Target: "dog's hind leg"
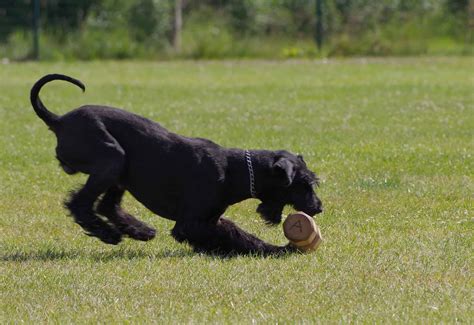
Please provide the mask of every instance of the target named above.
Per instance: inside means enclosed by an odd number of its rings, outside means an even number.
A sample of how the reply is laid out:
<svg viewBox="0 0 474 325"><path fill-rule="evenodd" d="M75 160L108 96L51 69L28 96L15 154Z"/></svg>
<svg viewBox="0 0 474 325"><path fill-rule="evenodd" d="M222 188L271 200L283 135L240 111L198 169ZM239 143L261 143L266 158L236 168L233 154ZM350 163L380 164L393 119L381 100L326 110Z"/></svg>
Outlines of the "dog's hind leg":
<svg viewBox="0 0 474 325"><path fill-rule="evenodd" d="M117 186L113 186L108 189L98 204L96 209L97 213L106 217L123 235L127 235L131 238L138 240L145 241L151 240L155 237L156 231L145 223L137 219L133 216L129 214L120 207L121 201L125 190Z"/></svg>
<svg viewBox="0 0 474 325"><path fill-rule="evenodd" d="M289 246L277 246L266 243L255 236L244 231L231 221L221 216L216 224L201 222L177 222L172 231L172 236L179 242L187 242L193 247L195 251L210 254L224 255L247 254L257 254L266 256L273 255L277 255L294 250Z"/></svg>
<svg viewBox="0 0 474 325"><path fill-rule="evenodd" d="M94 214L93 209L94 202L99 196L103 192L110 186L109 180L105 179L100 175L91 175L88 179L84 187L77 192L73 192L70 199L64 205L70 210L75 222L81 226L85 230L87 235L93 236L98 238L102 241L109 244L118 244L121 240L121 233L113 226Z"/></svg>
<svg viewBox="0 0 474 325"><path fill-rule="evenodd" d="M75 151L60 150L61 156L70 156L68 160L76 162L75 168L85 173L90 175L84 187L76 192L72 193L71 198L65 204L70 211L76 223L84 229L88 235L96 237L105 243L114 244L118 244L121 240L121 232L116 229L113 225L103 220L95 214L93 210L94 204L100 195L119 182L120 176L123 170L125 153L116 140L103 129L94 129L89 132L91 141L85 144L71 146ZM81 160L77 159L71 159L79 154Z"/></svg>

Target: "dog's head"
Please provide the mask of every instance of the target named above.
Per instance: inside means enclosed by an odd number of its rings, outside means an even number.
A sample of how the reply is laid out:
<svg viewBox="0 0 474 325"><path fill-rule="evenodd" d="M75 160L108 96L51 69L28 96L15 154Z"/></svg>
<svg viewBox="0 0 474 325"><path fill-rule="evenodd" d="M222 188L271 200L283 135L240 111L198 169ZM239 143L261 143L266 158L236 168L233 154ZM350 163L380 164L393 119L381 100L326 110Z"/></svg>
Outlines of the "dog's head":
<svg viewBox="0 0 474 325"><path fill-rule="evenodd" d="M308 215L313 216L322 212L322 205L321 201L316 195L314 188L319 185L317 176L307 167L302 155L294 155L286 151L277 151L271 162L266 175L262 179L261 189L258 198L263 202L258 206L257 211L267 223L274 224L280 223L283 209L286 205L290 205L298 211L302 211Z"/></svg>

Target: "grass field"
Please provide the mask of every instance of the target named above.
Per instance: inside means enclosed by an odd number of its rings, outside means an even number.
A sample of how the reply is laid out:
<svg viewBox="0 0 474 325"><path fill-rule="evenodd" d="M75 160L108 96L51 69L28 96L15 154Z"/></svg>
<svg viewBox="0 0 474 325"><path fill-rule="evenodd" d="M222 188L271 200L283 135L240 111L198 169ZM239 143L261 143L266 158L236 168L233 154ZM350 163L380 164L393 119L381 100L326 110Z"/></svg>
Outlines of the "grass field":
<svg viewBox="0 0 474 325"><path fill-rule="evenodd" d="M474 140L474 59L460 58L389 59L269 62L265 61L140 63L124 62L21 64L0 65L0 323L34 322L77 323L93 322L172 323L308 323L319 322L474 323L473 245L474 241ZM326 242L312 255L293 255L282 258L242 257L223 259L194 254L188 246L175 243L168 233L173 224L152 214L127 195L125 202L126 209L158 228L156 240L146 243L127 240L118 246L108 246L83 234L61 207L67 192L85 181L85 176L69 176L61 171L54 157L55 138L33 112L28 100L30 86L41 75L55 71L81 78L87 88L85 95L70 85L58 81L46 87L41 95L49 109L60 114L85 103L99 103L121 107L160 122L165 127L178 133L209 138L227 147L286 149L302 154L323 181L318 191L326 210L317 219ZM272 243L285 244L281 227L268 227L256 216L256 200L249 200L232 207L226 214L246 229Z"/></svg>

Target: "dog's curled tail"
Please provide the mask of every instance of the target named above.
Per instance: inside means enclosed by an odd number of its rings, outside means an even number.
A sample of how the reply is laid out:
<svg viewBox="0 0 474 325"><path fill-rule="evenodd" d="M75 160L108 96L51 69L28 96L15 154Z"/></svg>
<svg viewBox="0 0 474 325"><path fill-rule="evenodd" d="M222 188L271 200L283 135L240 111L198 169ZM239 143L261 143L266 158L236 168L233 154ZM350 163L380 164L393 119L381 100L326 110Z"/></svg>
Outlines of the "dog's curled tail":
<svg viewBox="0 0 474 325"><path fill-rule="evenodd" d="M37 115L53 130L59 120L59 116L49 111L44 105L39 97L39 93L42 87L47 83L54 80L62 80L67 81L74 84L80 88L85 92L85 87L83 83L78 80L68 76L60 74L48 74L38 80L33 86L30 93L30 97L31 103Z"/></svg>

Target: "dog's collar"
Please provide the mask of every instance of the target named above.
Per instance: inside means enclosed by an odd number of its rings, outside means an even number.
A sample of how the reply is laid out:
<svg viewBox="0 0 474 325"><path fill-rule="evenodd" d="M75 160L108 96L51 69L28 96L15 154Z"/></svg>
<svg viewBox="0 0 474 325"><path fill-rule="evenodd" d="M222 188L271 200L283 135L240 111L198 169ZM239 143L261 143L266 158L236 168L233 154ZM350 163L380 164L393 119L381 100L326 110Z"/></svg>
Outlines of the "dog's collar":
<svg viewBox="0 0 474 325"><path fill-rule="evenodd" d="M249 150L245 150L245 157L247 164L249 174L250 192L252 198L256 198L255 183L253 167L250 151Z"/></svg>

